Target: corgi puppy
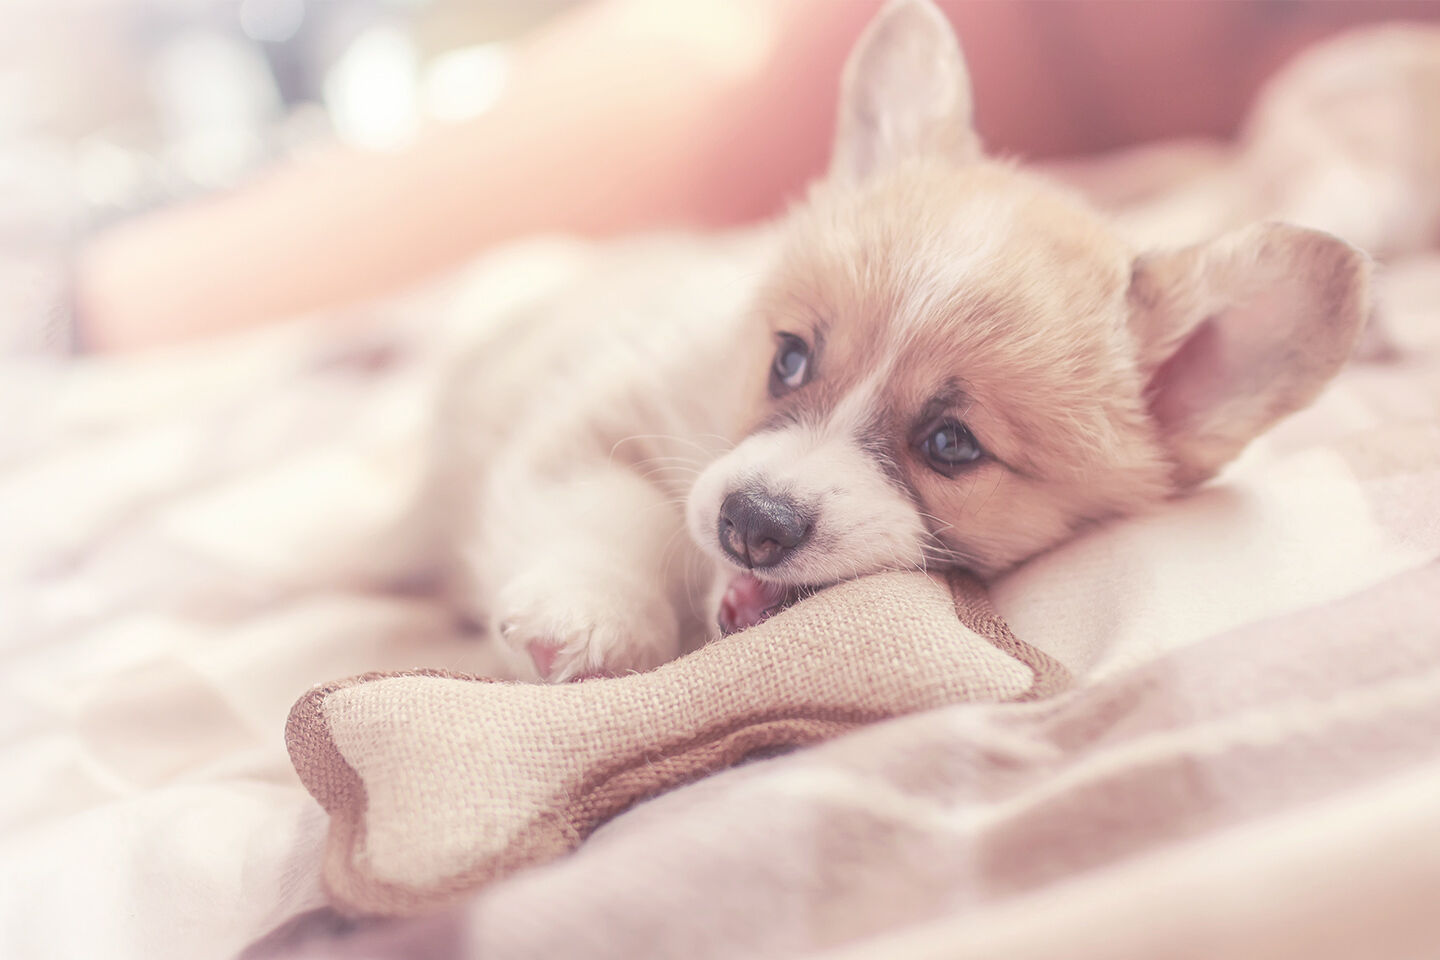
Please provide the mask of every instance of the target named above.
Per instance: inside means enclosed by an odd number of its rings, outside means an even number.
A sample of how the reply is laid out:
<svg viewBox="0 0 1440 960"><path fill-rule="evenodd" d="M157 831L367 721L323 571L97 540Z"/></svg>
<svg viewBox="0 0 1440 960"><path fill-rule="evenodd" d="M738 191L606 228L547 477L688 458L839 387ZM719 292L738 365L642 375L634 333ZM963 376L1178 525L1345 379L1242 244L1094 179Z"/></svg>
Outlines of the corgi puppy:
<svg viewBox="0 0 1440 960"><path fill-rule="evenodd" d="M1008 163L986 159L974 129L968 73L948 22L927 0L893 0L861 37L846 66L831 168L749 259L720 257L688 287L659 250L639 248L635 263L662 300L639 321L596 322L594 291L551 309L507 343L487 345L456 384L445 416L443 521L454 550L456 603L488 626L519 677L553 681L647 669L678 655L685 639L748 628L804 594L841 580L886 570L960 567L991 578L1095 522L1144 510L1205 482L1274 422L1309 403L1348 359L1367 314L1368 258L1333 236L1281 224L1260 224L1187 249L1138 251L1078 195Z"/></svg>

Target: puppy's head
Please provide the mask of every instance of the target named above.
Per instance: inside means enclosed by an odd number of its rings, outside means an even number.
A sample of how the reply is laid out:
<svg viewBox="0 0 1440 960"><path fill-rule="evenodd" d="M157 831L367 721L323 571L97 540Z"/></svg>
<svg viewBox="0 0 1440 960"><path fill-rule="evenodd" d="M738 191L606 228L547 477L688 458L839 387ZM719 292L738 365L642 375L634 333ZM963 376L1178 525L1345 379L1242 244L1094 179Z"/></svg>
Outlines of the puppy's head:
<svg viewBox="0 0 1440 960"><path fill-rule="evenodd" d="M1310 401L1348 357L1365 316L1366 259L1333 237L1284 225L1258 226L1199 247L1138 255L1080 198L1011 166L984 160L971 125L970 84L949 24L926 1L900 0L887 6L860 41L847 66L831 170L789 219L786 249L755 306L751 333L757 374L752 433L698 477L686 510L692 535L724 565L721 628L748 626L801 590L880 570L954 564L991 576L1060 541L1086 522L1142 508L1209 479L1263 429Z"/></svg>

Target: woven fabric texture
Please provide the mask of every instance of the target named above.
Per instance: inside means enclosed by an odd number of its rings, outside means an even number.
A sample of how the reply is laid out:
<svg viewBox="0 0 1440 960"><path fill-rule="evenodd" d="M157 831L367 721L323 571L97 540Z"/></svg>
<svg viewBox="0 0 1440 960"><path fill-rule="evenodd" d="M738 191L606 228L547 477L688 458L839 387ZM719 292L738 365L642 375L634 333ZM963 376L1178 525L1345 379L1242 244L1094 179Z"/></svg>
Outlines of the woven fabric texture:
<svg viewBox="0 0 1440 960"><path fill-rule="evenodd" d="M1024 699L1065 686L1064 669L1012 636L972 580L953 578L945 587L923 574L896 572L838 585L750 630L716 642L650 673L557 686L494 682L433 672L362 676L316 689L296 704L286 732L291 755L304 783L333 817L325 873L334 902L353 912L393 915L422 911L521 867L544 862L572 849L600 824L642 799L758 754L822 741L867 723L958 702Z"/></svg>

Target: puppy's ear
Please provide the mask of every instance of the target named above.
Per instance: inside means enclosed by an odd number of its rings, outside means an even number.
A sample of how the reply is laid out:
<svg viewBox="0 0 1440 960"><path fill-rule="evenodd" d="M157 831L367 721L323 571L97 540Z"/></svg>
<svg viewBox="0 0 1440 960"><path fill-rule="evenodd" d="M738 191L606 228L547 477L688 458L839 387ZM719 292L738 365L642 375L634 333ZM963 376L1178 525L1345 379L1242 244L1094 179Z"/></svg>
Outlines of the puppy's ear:
<svg viewBox="0 0 1440 960"><path fill-rule="evenodd" d="M844 72L831 175L857 182L910 156L929 153L966 161L979 157L981 147L972 126L972 101L969 80L963 57L950 25L929 0L891 0L868 26L851 53Z"/></svg>
<svg viewBox="0 0 1440 960"><path fill-rule="evenodd" d="M1349 358L1368 313L1369 258L1331 235L1282 224L1261 224L1199 246L1142 257L1135 263L1129 295L1130 320L1142 371L1149 379L1146 398L1160 437L1176 467L1175 480L1182 489L1206 481L1273 423L1308 404Z"/></svg>

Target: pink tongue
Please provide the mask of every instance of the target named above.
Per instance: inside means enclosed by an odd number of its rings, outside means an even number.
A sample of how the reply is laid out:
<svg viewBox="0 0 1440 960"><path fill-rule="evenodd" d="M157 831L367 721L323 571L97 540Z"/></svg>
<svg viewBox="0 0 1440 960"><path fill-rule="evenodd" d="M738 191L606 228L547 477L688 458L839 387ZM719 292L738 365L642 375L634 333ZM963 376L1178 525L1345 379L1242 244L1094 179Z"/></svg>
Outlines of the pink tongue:
<svg viewBox="0 0 1440 960"><path fill-rule="evenodd" d="M729 634L759 624L781 608L790 595L788 589L782 585L763 582L749 574L739 574L730 582L721 601L718 622L723 634Z"/></svg>

